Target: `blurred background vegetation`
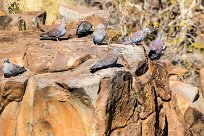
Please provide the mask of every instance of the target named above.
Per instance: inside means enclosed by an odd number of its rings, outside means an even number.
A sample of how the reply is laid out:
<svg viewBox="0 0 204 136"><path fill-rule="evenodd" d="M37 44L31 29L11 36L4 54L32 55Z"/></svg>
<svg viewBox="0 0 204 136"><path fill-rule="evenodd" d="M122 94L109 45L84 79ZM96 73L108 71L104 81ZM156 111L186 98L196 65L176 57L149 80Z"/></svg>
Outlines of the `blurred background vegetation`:
<svg viewBox="0 0 204 136"><path fill-rule="evenodd" d="M182 66L195 72L198 72L200 68L204 66L204 27L203 23L204 19L204 0L121 0L113 1L107 0L106 3L103 3L103 8L109 12L109 20L108 24L111 28L115 28L108 31L108 35L109 41L121 42L124 37L125 36L133 32L141 29L145 27L149 27L152 31L152 33L145 42L148 46L149 41L155 39L159 31L163 31L163 42L167 48L164 54L161 59L170 59L172 63Z"/></svg>

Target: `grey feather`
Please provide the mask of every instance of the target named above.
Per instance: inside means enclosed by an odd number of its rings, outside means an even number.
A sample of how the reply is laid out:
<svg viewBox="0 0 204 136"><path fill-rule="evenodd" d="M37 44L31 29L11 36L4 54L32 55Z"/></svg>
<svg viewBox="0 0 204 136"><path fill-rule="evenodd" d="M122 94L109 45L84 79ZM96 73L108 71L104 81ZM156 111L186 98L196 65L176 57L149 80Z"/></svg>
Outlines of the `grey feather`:
<svg viewBox="0 0 204 136"><path fill-rule="evenodd" d="M60 24L56 26L52 29L49 31L45 33L43 33L39 36L44 38L55 37L58 41L58 38L64 36L66 33L66 20L67 19L63 18Z"/></svg>
<svg viewBox="0 0 204 136"><path fill-rule="evenodd" d="M105 38L105 26L103 24L99 24L98 26L97 24L96 31L93 32L93 40L94 44L98 45L102 44Z"/></svg>
<svg viewBox="0 0 204 136"><path fill-rule="evenodd" d="M79 25L77 29L77 32L76 33L77 37L81 37L86 36L92 33L93 31L92 26L89 22L85 21L82 21Z"/></svg>
<svg viewBox="0 0 204 136"><path fill-rule="evenodd" d="M156 40L152 41L149 46L150 50L149 55L148 53L148 57L152 60L159 59L162 53L163 49L163 43L161 39L162 39L162 32L159 32L157 37Z"/></svg>
<svg viewBox="0 0 204 136"><path fill-rule="evenodd" d="M123 43L124 44L136 44L136 45L143 41L147 36L147 34L151 32L152 31L148 28L144 28L143 30L136 32L132 33L130 36L126 37Z"/></svg>
<svg viewBox="0 0 204 136"><path fill-rule="evenodd" d="M4 59L3 66L3 71L4 75L6 78L14 76L16 76L25 72L26 71L28 71L23 67L21 67L15 64L10 63L9 60L10 59Z"/></svg>
<svg viewBox="0 0 204 136"><path fill-rule="evenodd" d="M102 58L97 61L97 63L90 68L90 71L96 71L97 69L101 69L114 66L117 62L119 55L120 50L119 48L115 48L114 50L107 54Z"/></svg>

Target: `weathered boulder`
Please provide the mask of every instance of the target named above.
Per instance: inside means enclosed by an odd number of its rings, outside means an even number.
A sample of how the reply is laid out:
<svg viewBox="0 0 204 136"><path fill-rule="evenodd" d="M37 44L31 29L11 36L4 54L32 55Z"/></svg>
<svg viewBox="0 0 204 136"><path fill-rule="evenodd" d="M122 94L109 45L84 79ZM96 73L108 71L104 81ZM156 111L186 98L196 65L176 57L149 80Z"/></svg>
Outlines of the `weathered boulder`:
<svg viewBox="0 0 204 136"><path fill-rule="evenodd" d="M180 81L174 80L170 80L169 84L173 94L176 95L179 108L181 110L182 114L184 114L188 108L190 106L197 109L197 110L203 114L204 112L203 104L204 100L204 99L201 95L200 97L199 88L183 83Z"/></svg>
<svg viewBox="0 0 204 136"><path fill-rule="evenodd" d="M76 20L84 17L85 16L86 16L92 12L92 11L94 11L86 6L79 4L75 3L77 4L72 3L70 4L62 3L61 5L60 3L59 10L59 15L62 16L63 16L70 20Z"/></svg>
<svg viewBox="0 0 204 136"><path fill-rule="evenodd" d="M8 81L1 83L1 89L0 104L1 102L0 109L0 114L4 109L10 102L14 101L18 102L22 100L24 94L25 88L25 83L23 84L22 82L12 81Z"/></svg>
<svg viewBox="0 0 204 136"><path fill-rule="evenodd" d="M1 115L1 128L8 127L8 129L19 135L27 135L29 134L44 135L50 134L55 135L92 135L96 134L101 135L131 135L133 132L139 135L144 134L148 135L157 134L170 133L167 128L167 122L169 127L175 127L175 120L178 124L179 120L174 119L174 121L170 120L169 112L176 112L169 107L162 107L169 104L163 102L157 95L160 96L154 90L154 83L151 81L141 86L140 81L136 79L134 90L131 86L134 77L127 71L122 71L117 68L115 69L110 69L99 71L98 74L90 74L72 75L77 73L77 70L73 72L64 72L59 75L58 73L50 74L43 74L31 76L28 80L23 99L19 103L21 106L12 110L17 113L15 116L19 120L12 121L9 126L5 123L11 114L5 114L10 111L9 106L6 106ZM5 135L11 134L7 130L1 129L1 133ZM161 126L154 127L158 122ZM160 117L160 122L156 119Z"/></svg>
<svg viewBox="0 0 204 136"><path fill-rule="evenodd" d="M0 7L0 29L5 28L10 22L12 20L11 17L10 17L5 13L7 12L2 11Z"/></svg>
<svg viewBox="0 0 204 136"><path fill-rule="evenodd" d="M55 19L56 21L58 13L59 7L59 1L57 0L45 0L47 1L41 0L20 0L22 1L16 0L5 0L4 3L4 8L7 12L12 14L23 13L29 12L42 11L46 11L47 13L46 25L47 24L51 24Z"/></svg>
<svg viewBox="0 0 204 136"><path fill-rule="evenodd" d="M204 127L203 122L204 124L204 118L203 114L198 111L197 109L193 108L190 106L189 106L184 115L184 119L186 124L189 131L186 132L186 135L189 135L189 133L192 134L192 133L198 135L203 135L204 133L203 129Z"/></svg>

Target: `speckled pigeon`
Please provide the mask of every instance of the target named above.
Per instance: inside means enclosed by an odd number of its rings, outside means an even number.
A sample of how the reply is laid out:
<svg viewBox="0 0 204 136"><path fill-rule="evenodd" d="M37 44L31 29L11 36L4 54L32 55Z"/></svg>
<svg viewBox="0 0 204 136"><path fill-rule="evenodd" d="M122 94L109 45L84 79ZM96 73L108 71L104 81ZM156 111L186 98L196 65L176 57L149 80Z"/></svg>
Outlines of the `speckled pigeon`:
<svg viewBox="0 0 204 136"><path fill-rule="evenodd" d="M67 19L63 18L60 24L55 26L54 28L49 31L45 33L43 33L39 36L45 38L53 37L56 38L57 41L59 41L59 37L61 37L65 35L66 33L66 20Z"/></svg>
<svg viewBox="0 0 204 136"><path fill-rule="evenodd" d="M105 40L105 34L106 36L105 31L105 26L102 24L100 24L96 26L96 29L93 33L93 40L94 44L99 45L103 44L104 38Z"/></svg>
<svg viewBox="0 0 204 136"><path fill-rule="evenodd" d="M93 31L92 26L89 22L85 21L82 21L79 25L77 29L76 35L78 36L76 37L83 37L88 35L92 33Z"/></svg>
<svg viewBox="0 0 204 136"><path fill-rule="evenodd" d="M163 50L163 43L161 39L162 37L162 32L159 32L157 37L156 40L152 41L149 46L150 50L149 55L148 53L148 57L152 60L159 59Z"/></svg>
<svg viewBox="0 0 204 136"><path fill-rule="evenodd" d="M102 58L98 60L96 64L91 67L90 70L92 72L94 72L101 69L110 67L114 66L117 62L119 55L120 49L118 48L114 48L113 51L112 51L108 53Z"/></svg>
<svg viewBox="0 0 204 136"><path fill-rule="evenodd" d="M28 71L23 67L21 67L17 65L13 64L8 61L10 60L6 58L5 60L4 58L3 65L3 69L4 77L8 78L12 76L16 76L25 72L26 71Z"/></svg>
<svg viewBox="0 0 204 136"><path fill-rule="evenodd" d="M123 44L132 44L136 45L143 41L147 36L148 33L151 33L151 30L148 28L144 28L143 30L136 32L132 33L130 36L126 37L125 38Z"/></svg>

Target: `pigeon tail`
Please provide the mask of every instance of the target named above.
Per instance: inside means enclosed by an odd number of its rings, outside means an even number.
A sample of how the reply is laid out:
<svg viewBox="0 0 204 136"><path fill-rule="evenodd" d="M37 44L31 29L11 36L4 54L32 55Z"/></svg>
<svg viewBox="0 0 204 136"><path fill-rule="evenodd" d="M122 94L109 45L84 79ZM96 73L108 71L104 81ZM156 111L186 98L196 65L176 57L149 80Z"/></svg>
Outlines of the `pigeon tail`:
<svg viewBox="0 0 204 136"><path fill-rule="evenodd" d="M97 64L96 64L89 69L91 73L93 73L99 70L108 68L112 66L112 65L105 66L101 66Z"/></svg>
<svg viewBox="0 0 204 136"><path fill-rule="evenodd" d="M19 74L20 74L27 71L24 67L20 67L19 70Z"/></svg>
<svg viewBox="0 0 204 136"><path fill-rule="evenodd" d="M49 37L48 34L49 33L43 33L39 36L45 38Z"/></svg>
<svg viewBox="0 0 204 136"><path fill-rule="evenodd" d="M94 65L90 68L90 71L94 71L102 67L97 64L96 64Z"/></svg>
<svg viewBox="0 0 204 136"><path fill-rule="evenodd" d="M124 45L131 44L133 42L129 41L127 41L123 42Z"/></svg>
<svg viewBox="0 0 204 136"><path fill-rule="evenodd" d="M160 54L157 54L155 50L150 50L149 54L148 55L148 56L152 61L156 59L159 59L160 58Z"/></svg>
<svg viewBox="0 0 204 136"><path fill-rule="evenodd" d="M137 46L141 45L141 41L139 42L127 41L123 42L124 45L133 44L134 46L138 45Z"/></svg>

